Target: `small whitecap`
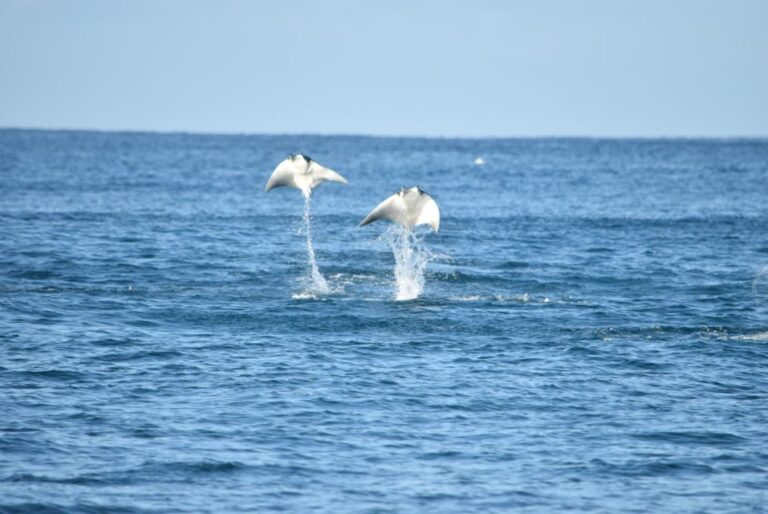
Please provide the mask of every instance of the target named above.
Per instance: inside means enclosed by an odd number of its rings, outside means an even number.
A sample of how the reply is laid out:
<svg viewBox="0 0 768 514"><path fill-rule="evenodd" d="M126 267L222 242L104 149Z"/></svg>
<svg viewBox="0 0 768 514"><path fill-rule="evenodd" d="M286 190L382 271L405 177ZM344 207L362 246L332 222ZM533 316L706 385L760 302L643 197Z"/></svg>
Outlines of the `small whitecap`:
<svg viewBox="0 0 768 514"><path fill-rule="evenodd" d="M299 291L301 292L294 293L292 296L293 299L298 300L313 300L318 298L318 296L314 293L310 291Z"/></svg>
<svg viewBox="0 0 768 514"><path fill-rule="evenodd" d="M768 330L763 332L759 332L754 334L736 336L732 338L738 340L759 341L768 341Z"/></svg>
<svg viewBox="0 0 768 514"><path fill-rule="evenodd" d="M474 164L477 166L481 166L485 164L485 160L481 157L478 157L474 160Z"/></svg>
<svg viewBox="0 0 768 514"><path fill-rule="evenodd" d="M482 300L482 297L478 295L468 295L464 296L460 296L452 298L455 301L463 301L467 302L478 301Z"/></svg>

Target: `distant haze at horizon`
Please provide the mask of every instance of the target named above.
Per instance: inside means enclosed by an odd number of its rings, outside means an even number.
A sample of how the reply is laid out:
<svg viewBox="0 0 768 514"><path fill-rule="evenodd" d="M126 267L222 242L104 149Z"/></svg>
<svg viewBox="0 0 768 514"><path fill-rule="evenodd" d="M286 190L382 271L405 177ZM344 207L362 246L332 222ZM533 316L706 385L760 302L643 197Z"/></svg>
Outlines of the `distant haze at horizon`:
<svg viewBox="0 0 768 514"><path fill-rule="evenodd" d="M654 1L639 3L624 1L468 2L366 2L333 0L324 4L301 0L279 4L227 0L222 2L142 1L127 3L76 0L72 2L0 0L0 127L212 133L468 137L768 137L768 77L768 2Z"/></svg>

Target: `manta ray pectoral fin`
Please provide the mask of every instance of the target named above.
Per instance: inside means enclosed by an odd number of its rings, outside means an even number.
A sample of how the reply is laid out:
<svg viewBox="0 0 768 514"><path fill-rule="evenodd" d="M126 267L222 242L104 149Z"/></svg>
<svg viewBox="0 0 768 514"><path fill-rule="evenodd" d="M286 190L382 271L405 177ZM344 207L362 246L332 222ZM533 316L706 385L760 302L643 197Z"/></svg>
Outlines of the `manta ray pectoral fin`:
<svg viewBox="0 0 768 514"><path fill-rule="evenodd" d="M421 210L415 223L415 225L427 224L431 226L434 231L438 233L440 222L440 214L438 206L434 199L425 193L422 193L422 203Z"/></svg>
<svg viewBox="0 0 768 514"><path fill-rule="evenodd" d="M309 171L313 178L313 188L325 181L329 181L347 184L348 182L343 176L331 169L322 166L313 161L311 164Z"/></svg>
<svg viewBox="0 0 768 514"><path fill-rule="evenodd" d="M276 187L297 187L295 179L296 171L295 166L290 158L281 162L275 169L269 179L265 187L265 193Z"/></svg>
<svg viewBox="0 0 768 514"><path fill-rule="evenodd" d="M396 193L382 202L367 215L363 220L359 226L363 226L380 219L385 219L405 225L407 224L407 212L400 193Z"/></svg>

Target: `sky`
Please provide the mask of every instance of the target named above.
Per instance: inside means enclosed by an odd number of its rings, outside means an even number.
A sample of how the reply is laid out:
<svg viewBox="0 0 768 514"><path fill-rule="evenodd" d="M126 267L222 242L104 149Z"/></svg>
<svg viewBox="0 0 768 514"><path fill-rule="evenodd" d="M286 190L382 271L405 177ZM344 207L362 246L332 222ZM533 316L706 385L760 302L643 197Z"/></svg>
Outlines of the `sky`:
<svg viewBox="0 0 768 514"><path fill-rule="evenodd" d="M280 133L403 135L447 137L562 136L652 137L697 136L768 136L768 0L539 0L503 1L481 0L292 0L248 1L226 0L0 0L0 127L202 132L207 133Z"/></svg>

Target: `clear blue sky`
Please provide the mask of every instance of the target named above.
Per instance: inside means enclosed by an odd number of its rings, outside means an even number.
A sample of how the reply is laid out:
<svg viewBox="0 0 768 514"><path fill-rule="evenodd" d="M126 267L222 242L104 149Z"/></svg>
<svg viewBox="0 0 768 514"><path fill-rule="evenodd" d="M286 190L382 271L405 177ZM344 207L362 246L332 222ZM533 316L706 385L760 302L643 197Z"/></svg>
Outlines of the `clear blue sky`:
<svg viewBox="0 0 768 514"><path fill-rule="evenodd" d="M0 127L82 128L208 132L361 134L456 136L586 135L597 136L768 136L768 0L584 0L500 1L480 0L294 1L172 0L0 0Z"/></svg>

